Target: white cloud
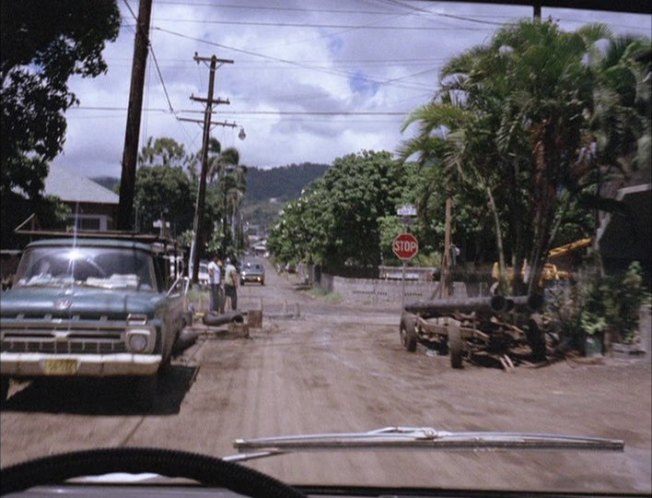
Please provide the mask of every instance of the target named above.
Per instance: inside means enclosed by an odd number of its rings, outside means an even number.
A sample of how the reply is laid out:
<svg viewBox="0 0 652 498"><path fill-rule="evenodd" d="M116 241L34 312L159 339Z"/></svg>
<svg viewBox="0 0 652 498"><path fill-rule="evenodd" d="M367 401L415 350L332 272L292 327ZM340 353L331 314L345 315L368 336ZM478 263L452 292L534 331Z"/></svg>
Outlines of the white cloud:
<svg viewBox="0 0 652 498"><path fill-rule="evenodd" d="M190 95L206 97L209 71L206 64L193 62L194 54L235 60L233 64L225 64L217 70L215 97L228 98L232 105L216 106L215 121L235 122L246 130L247 140L237 140L238 129L215 127L212 134L226 145L239 148L242 162L250 166L268 167L308 161L330 163L337 157L365 149L385 149L393 152L410 133L400 134L403 116L340 114L336 113L409 112L433 96L440 66L453 55L489 40L499 24L531 16L531 8L427 2L364 2L307 0L274 4L255 3L258 8L247 8L248 2L214 5L153 2L151 41L171 104L178 116L202 120L203 105L190 101ZM135 20L122 2L123 24L118 41L108 46L104 54L110 68L107 74L92 80L72 79L71 86L81 100L81 108L68 111L68 130L64 153L54 161L89 176L102 175L119 176L129 93ZM170 108L151 56L148 61L141 129L141 146L149 136L169 136L183 144L189 152L197 152L201 143L201 127L197 124L177 121ZM543 15L558 19L564 29L574 30L586 22L607 22L615 31L649 35L650 16L641 16L544 8Z"/></svg>

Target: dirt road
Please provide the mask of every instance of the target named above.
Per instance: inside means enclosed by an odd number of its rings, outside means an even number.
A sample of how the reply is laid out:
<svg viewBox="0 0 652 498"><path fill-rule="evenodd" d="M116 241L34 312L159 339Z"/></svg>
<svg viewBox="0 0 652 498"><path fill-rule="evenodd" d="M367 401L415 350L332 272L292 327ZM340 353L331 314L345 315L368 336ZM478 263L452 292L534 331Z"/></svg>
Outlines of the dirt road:
<svg viewBox="0 0 652 498"><path fill-rule="evenodd" d="M279 456L246 464L292 483L334 483L428 485L456 487L645 491L652 491L652 375L649 358L634 361L606 358L599 364L562 362L540 369L517 368L514 373L470 366L462 370L451 370L448 357L435 356L421 348L413 355L402 349L397 333L398 309L372 310L312 297L298 286L296 276L278 276L268 267L267 285L239 288L241 308L264 308L263 328L251 330L249 339L223 329L204 331L195 344L178 357L160 385L154 409L145 415L124 405L119 386L96 382L51 382L17 386L1 415L1 462L3 466L35 456L76 449L104 446L153 446L184 449L220 456L232 454L234 438L321 432L360 431L390 426L427 426L456 431L480 430L566 433L625 439L625 453L535 452L498 453L494 452L442 453L412 451L316 453ZM281 318L281 310L300 313L299 318Z"/></svg>

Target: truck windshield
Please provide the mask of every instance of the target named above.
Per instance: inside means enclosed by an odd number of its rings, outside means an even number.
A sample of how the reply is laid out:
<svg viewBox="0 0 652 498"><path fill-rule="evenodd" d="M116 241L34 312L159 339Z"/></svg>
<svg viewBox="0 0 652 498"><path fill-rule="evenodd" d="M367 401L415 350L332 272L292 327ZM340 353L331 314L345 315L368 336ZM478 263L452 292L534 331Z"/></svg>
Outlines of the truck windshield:
<svg viewBox="0 0 652 498"><path fill-rule="evenodd" d="M130 288L140 290L152 290L155 286L154 269L151 257L142 251L129 248L65 247L36 247L26 251L17 270L15 287L77 285L110 289L121 288Z"/></svg>

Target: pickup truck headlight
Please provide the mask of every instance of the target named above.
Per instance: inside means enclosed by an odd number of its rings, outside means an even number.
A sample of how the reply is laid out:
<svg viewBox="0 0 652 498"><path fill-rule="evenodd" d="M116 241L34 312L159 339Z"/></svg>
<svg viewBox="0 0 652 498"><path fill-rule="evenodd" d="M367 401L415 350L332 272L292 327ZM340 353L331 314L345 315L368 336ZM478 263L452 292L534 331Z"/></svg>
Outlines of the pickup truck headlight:
<svg viewBox="0 0 652 498"><path fill-rule="evenodd" d="M136 314L130 314L127 319L127 326L129 327L126 332L126 337L125 337L128 350L134 353L142 353L151 350L150 343L154 337L152 330L147 325L148 320L146 315Z"/></svg>
<svg viewBox="0 0 652 498"><path fill-rule="evenodd" d="M137 329L127 330L126 338L127 346L130 351L134 353L142 353L146 351L148 347L150 340L151 333L149 330Z"/></svg>

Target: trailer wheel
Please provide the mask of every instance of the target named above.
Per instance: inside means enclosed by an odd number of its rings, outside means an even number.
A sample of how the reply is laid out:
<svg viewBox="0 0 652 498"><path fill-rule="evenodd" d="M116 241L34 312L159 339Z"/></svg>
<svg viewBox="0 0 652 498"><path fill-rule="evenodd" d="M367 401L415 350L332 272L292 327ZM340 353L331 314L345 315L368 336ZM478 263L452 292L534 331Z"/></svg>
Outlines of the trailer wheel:
<svg viewBox="0 0 652 498"><path fill-rule="evenodd" d="M449 325L448 330L448 346L450 353L451 367L455 369L463 369L463 343L461 333L459 326Z"/></svg>
<svg viewBox="0 0 652 498"><path fill-rule="evenodd" d="M400 330L400 338L402 344L408 352L415 352L417 345L416 322L416 317L411 314L404 314L401 319Z"/></svg>

